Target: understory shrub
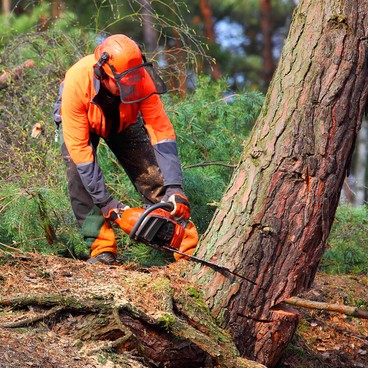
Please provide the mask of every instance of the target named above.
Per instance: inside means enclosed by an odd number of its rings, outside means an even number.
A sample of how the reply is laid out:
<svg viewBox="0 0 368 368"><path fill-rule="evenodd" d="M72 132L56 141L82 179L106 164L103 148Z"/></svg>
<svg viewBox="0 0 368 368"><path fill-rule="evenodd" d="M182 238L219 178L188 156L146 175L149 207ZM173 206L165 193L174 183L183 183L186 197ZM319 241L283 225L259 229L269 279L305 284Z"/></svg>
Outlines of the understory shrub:
<svg viewBox="0 0 368 368"><path fill-rule="evenodd" d="M331 274L368 274L368 206L353 207L349 205L340 205L337 210L334 223L328 241L328 248L323 257L321 264L321 271Z"/></svg>
<svg viewBox="0 0 368 368"><path fill-rule="evenodd" d="M196 224L200 233L204 232L229 182L234 169L244 148L244 142L247 138L258 115L263 102L263 95L258 92L246 91L231 93L225 79L215 82L211 81L210 76L200 76L197 82L195 90L184 98L179 99L174 96L165 97L167 111L176 130L180 158L183 166L185 191L191 202L192 219Z"/></svg>

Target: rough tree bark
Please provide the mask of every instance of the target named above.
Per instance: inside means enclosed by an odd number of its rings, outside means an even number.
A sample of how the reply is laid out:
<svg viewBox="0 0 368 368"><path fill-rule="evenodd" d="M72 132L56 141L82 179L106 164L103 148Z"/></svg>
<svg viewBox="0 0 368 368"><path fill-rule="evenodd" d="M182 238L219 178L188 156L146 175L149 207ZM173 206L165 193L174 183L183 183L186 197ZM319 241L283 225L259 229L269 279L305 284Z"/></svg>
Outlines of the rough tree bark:
<svg viewBox="0 0 368 368"><path fill-rule="evenodd" d="M203 285L206 300L212 312L224 327L230 331L241 353L270 367L274 367L296 330L299 317L297 312L280 304L284 300L310 287L314 279L330 230L365 108L368 90L367 48L368 6L367 1L333 0L326 2L315 0L301 0L293 15L293 21L279 64L269 88L263 108L228 188L201 242L197 255L228 267L256 282L256 286L237 278L219 274L205 267L196 266L192 272L196 281Z"/></svg>
<svg viewBox="0 0 368 368"><path fill-rule="evenodd" d="M171 91L177 91L180 97L185 97L187 92L187 87L186 80L187 76L185 70L185 57L183 45L178 32L176 29L173 29L175 48L169 50L166 54L167 60L170 67L169 85Z"/></svg>

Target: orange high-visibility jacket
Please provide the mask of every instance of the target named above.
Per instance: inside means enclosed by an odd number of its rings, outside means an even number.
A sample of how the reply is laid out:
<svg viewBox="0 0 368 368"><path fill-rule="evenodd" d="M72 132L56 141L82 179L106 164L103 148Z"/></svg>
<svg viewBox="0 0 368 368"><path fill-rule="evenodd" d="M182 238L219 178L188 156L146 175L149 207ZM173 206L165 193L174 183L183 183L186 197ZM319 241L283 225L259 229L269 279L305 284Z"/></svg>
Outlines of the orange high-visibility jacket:
<svg viewBox="0 0 368 368"><path fill-rule="evenodd" d="M94 77L93 67L96 62L94 55L88 55L80 60L69 69L61 86L59 98L55 105L54 112L54 120L62 123L63 138L72 160L76 164L79 174L84 185L91 196L95 204L105 203L110 196L106 188L102 172L98 166L93 148L90 141L90 133L92 132L103 138L107 137L111 127L107 125L102 109L98 103L100 87L100 81ZM141 114L155 151L156 157L164 178L164 186L182 185L182 173L178 156L175 133L172 125L165 111L160 97L156 94L138 103L128 104L120 103L119 109L120 113L120 121L117 133L137 122L137 117ZM153 82L149 81L142 88L150 88Z"/></svg>

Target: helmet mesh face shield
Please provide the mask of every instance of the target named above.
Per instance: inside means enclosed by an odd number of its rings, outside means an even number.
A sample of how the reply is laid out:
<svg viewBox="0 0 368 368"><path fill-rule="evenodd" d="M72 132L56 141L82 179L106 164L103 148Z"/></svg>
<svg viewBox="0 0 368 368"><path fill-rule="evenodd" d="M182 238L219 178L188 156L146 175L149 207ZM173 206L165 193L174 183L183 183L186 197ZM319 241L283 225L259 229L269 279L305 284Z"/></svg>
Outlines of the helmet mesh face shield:
<svg viewBox="0 0 368 368"><path fill-rule="evenodd" d="M113 66L109 65L112 71L120 92L120 98L122 103L129 104L141 102L154 94L162 94L167 92L167 87L155 69L152 63L147 62L129 69L119 74L116 73Z"/></svg>

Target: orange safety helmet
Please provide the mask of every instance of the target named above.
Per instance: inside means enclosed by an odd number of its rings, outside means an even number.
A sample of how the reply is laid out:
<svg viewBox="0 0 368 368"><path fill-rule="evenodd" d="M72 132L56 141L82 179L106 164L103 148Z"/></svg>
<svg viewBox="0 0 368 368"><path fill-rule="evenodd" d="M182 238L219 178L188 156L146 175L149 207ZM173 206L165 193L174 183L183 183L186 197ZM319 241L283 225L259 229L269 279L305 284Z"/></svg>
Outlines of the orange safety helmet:
<svg viewBox="0 0 368 368"><path fill-rule="evenodd" d="M101 44L96 47L94 54L97 62L94 66L94 74L97 79L102 79L107 76L115 80L119 88L121 101L127 104L140 102L154 94L161 94L167 92L166 86L154 68L152 63L148 62L136 42L125 35L120 34L107 37Z"/></svg>
<svg viewBox="0 0 368 368"><path fill-rule="evenodd" d="M136 42L135 42L127 36L122 34L117 34L108 37L99 45L96 48L94 54L97 62L99 61L105 52L109 55L108 64L106 62L99 66L110 78L114 78L111 66L113 67L116 74L119 74L131 68L139 65L143 63L142 53Z"/></svg>

